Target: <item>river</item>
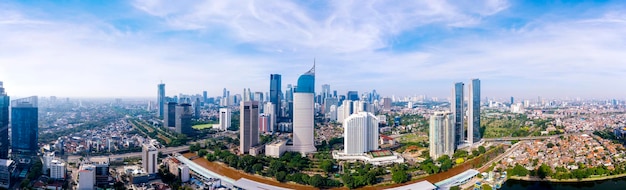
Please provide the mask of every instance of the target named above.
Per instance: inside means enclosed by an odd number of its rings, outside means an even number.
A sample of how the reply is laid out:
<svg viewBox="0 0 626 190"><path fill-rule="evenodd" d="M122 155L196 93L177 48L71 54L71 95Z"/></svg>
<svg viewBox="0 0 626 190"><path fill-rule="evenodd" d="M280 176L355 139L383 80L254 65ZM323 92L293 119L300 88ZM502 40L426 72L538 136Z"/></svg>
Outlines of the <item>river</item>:
<svg viewBox="0 0 626 190"><path fill-rule="evenodd" d="M531 182L515 180L509 180L502 186L501 190L605 190L622 189L626 189L626 177L621 178L607 180L592 182L583 182L563 183L541 182Z"/></svg>

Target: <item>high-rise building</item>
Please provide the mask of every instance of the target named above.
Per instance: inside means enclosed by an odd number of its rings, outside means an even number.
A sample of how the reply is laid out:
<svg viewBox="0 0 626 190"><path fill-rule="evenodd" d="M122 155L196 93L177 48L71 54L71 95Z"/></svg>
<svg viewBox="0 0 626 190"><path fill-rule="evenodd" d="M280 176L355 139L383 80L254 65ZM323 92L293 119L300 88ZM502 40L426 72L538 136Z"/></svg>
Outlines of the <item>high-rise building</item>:
<svg viewBox="0 0 626 190"><path fill-rule="evenodd" d="M300 76L294 93L293 116L293 144L289 150L303 154L316 151L314 144L314 118L315 74L315 64L312 69Z"/></svg>
<svg viewBox="0 0 626 190"><path fill-rule="evenodd" d="M378 142L379 140L378 118L371 113L367 112L361 112L354 114L344 120L343 124L344 128L344 154L360 154L375 150L378 150L379 146Z"/></svg>
<svg viewBox="0 0 626 190"><path fill-rule="evenodd" d="M280 110L281 100L280 94L282 93L281 88L281 75L279 74L271 74L270 77L270 102L274 104L275 106L274 111L277 115L276 117L278 118L282 116L279 110Z"/></svg>
<svg viewBox="0 0 626 190"><path fill-rule="evenodd" d="M38 148L38 112L37 97L35 96L26 98L13 100L11 106L11 145L13 154L36 154Z"/></svg>
<svg viewBox="0 0 626 190"><path fill-rule="evenodd" d="M264 114L260 114L259 116L258 125L259 133L266 133L270 132L270 119L269 115Z"/></svg>
<svg viewBox="0 0 626 190"><path fill-rule="evenodd" d="M430 117L429 138L429 146L430 156L432 159L436 159L443 155L447 155L452 156L456 147L455 142L455 134L454 117L452 113L448 112L436 112Z"/></svg>
<svg viewBox="0 0 626 190"><path fill-rule="evenodd" d="M465 114L464 105L464 83L460 82L456 83L455 83L453 91L453 98L451 104L451 109L454 115L455 137L455 145L459 145L463 143L465 139L464 120L464 112Z"/></svg>
<svg viewBox="0 0 626 190"><path fill-rule="evenodd" d="M12 174L15 172L16 166L16 162L12 160L2 159L0 159L0 187L4 188L5 189L9 189L11 186L11 178Z"/></svg>
<svg viewBox="0 0 626 190"><path fill-rule="evenodd" d="M147 143L142 145L142 167L147 174L152 175L156 174L158 171L157 163L158 161L157 155L158 157L158 150L153 144Z"/></svg>
<svg viewBox="0 0 626 190"><path fill-rule="evenodd" d="M162 84L158 84L158 100L157 98L158 106L158 113L159 118L163 118L164 117L164 113L165 99L165 84L161 83Z"/></svg>
<svg viewBox="0 0 626 190"><path fill-rule="evenodd" d="M334 106L338 106L338 102L337 98L333 97L332 97L328 96L330 97L326 97L324 103L324 108L323 113L327 113L331 111L330 107Z"/></svg>
<svg viewBox="0 0 626 190"><path fill-rule="evenodd" d="M514 103L514 97L510 97L510 105L513 105Z"/></svg>
<svg viewBox="0 0 626 190"><path fill-rule="evenodd" d="M469 89L469 93L468 118L468 143L473 143L477 142L481 140L480 131L480 79L472 79L470 84L468 85ZM511 98L511 102L514 100Z"/></svg>
<svg viewBox="0 0 626 190"><path fill-rule="evenodd" d="M193 113L191 109L191 105L187 103L182 103L184 104L181 104L176 107L175 122L175 131L179 133L184 134L189 136L193 134L194 131L192 127L192 121Z"/></svg>
<svg viewBox="0 0 626 190"><path fill-rule="evenodd" d="M207 91L203 91L203 101L201 102L208 103L208 96Z"/></svg>
<svg viewBox="0 0 626 190"><path fill-rule="evenodd" d="M267 102L263 110L264 110L264 114L269 117L269 130L272 132L277 132L276 123L277 123L276 120L275 108L274 110L275 105L270 102Z"/></svg>
<svg viewBox="0 0 626 190"><path fill-rule="evenodd" d="M65 163L60 160L56 159L53 159L50 164L50 178L57 180L60 180L65 179L66 170L66 166Z"/></svg>
<svg viewBox="0 0 626 190"><path fill-rule="evenodd" d="M347 94L347 99L350 100L354 101L358 101L359 99L358 91L348 91Z"/></svg>
<svg viewBox="0 0 626 190"><path fill-rule="evenodd" d="M229 127L230 129L231 123L231 112L229 108L220 108L219 111L219 130L224 131L228 130Z"/></svg>
<svg viewBox="0 0 626 190"><path fill-rule="evenodd" d="M78 172L78 182L77 189L80 190L93 190L95 185L96 180L95 175L95 166L91 164L82 164Z"/></svg>
<svg viewBox="0 0 626 190"><path fill-rule="evenodd" d="M258 122L259 116L258 106L259 106L257 101L245 101L240 104L240 153L245 154L249 153L251 147L257 146L259 139L259 130L258 126L259 126Z"/></svg>
<svg viewBox="0 0 626 190"><path fill-rule="evenodd" d="M176 111L177 103L175 102L167 102L165 106L164 112L164 119L163 123L164 127L176 127L176 120L175 122L176 115Z"/></svg>
<svg viewBox="0 0 626 190"><path fill-rule="evenodd" d="M196 99L193 105L194 111L194 117L195 119L199 119L201 115L200 106L201 108L200 98L196 98Z"/></svg>
<svg viewBox="0 0 626 190"><path fill-rule="evenodd" d="M9 145L9 134L8 136L9 130L9 110L10 98L6 93L3 87L3 84L1 80L0 83L0 159L8 159Z"/></svg>
<svg viewBox="0 0 626 190"><path fill-rule="evenodd" d="M330 85L328 84L323 84L322 87L322 99L324 99L328 97L331 97L332 96L330 88Z"/></svg>

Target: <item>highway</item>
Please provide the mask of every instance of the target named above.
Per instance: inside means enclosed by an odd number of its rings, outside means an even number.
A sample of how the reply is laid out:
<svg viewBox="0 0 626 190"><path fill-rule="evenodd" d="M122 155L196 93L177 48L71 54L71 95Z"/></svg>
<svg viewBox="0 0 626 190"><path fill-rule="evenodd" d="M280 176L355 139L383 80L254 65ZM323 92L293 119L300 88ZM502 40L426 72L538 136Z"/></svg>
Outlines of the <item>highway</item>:
<svg viewBox="0 0 626 190"><path fill-rule="evenodd" d="M116 154L105 156L95 156L91 158L104 158L108 157L110 160L114 160L128 158L141 158L141 152L132 152L134 153ZM185 146L172 147L162 148L158 151L165 155L175 153L181 152L190 150L188 145L183 145ZM68 156L68 161L70 162L72 161L77 162L81 156Z"/></svg>
<svg viewBox="0 0 626 190"><path fill-rule="evenodd" d="M548 139L551 138L556 137L573 135L590 134L590 132L586 132L582 133L567 133L558 135L546 136L540 136L522 137L510 137L492 138L483 138L482 140L486 142L501 141L507 141L520 140L518 141L527 140Z"/></svg>

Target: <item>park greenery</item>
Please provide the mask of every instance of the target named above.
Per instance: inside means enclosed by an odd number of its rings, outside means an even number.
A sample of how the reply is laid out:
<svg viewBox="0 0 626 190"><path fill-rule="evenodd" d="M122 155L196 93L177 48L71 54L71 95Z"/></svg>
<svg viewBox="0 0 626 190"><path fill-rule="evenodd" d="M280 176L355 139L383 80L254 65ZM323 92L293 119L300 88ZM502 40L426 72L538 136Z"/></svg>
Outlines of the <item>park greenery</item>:
<svg viewBox="0 0 626 190"><path fill-rule="evenodd" d="M542 131L546 131L547 127L550 125L551 121L550 119L529 119L527 115L523 114L516 114L508 113L504 114L500 113L494 114L493 113L481 117L481 126L480 131L481 135L485 138L517 137L536 136L540 136ZM562 133L558 130L554 131L550 131L548 135L554 135Z"/></svg>
<svg viewBox="0 0 626 190"><path fill-rule="evenodd" d="M317 174L311 176L302 172L311 170L312 162L309 158L300 156L301 154L294 152L287 152L279 158L274 158L263 156L256 156L247 155L240 157L230 152L215 148L213 153L209 153L206 149L201 149L197 152L207 155L204 156L210 161L220 161L233 168L252 174L257 174L268 177L272 177L281 182L291 181L300 184L309 185L317 187L336 187L341 186L340 182L331 178ZM330 167L324 166L332 169L332 164Z"/></svg>

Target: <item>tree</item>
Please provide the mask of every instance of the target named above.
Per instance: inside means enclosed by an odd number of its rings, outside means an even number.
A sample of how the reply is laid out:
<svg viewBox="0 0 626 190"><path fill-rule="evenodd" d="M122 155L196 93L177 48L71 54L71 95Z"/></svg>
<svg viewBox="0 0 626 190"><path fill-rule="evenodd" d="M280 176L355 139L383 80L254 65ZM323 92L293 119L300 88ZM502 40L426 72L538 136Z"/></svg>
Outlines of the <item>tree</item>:
<svg viewBox="0 0 626 190"><path fill-rule="evenodd" d="M316 187L318 187L318 188L323 186L324 185L324 181L326 180L325 178L318 174L317 174L312 177L311 177L309 181L309 185Z"/></svg>
<svg viewBox="0 0 626 190"><path fill-rule="evenodd" d="M449 189L451 190L461 190L459 186L454 186Z"/></svg>
<svg viewBox="0 0 626 190"><path fill-rule="evenodd" d="M394 181L396 183L403 183L407 181L408 181L408 176L405 170L399 170L395 171L392 171L392 181Z"/></svg>
<svg viewBox="0 0 626 190"><path fill-rule="evenodd" d="M485 147L484 146L480 146L479 145L478 150L480 154L484 154L486 151Z"/></svg>
<svg viewBox="0 0 626 190"><path fill-rule="evenodd" d="M545 164L541 164L541 165L538 169L537 173L538 177L542 178L542 179L546 177L546 176L550 176L552 173L552 169L544 163Z"/></svg>
<svg viewBox="0 0 626 190"><path fill-rule="evenodd" d="M278 171L275 176L276 180L278 180L280 182L284 182L286 178L286 174L287 175L285 171Z"/></svg>
<svg viewBox="0 0 626 190"><path fill-rule="evenodd" d="M202 149L198 151L198 156L203 157L206 155L207 155L208 151L206 149Z"/></svg>
<svg viewBox="0 0 626 190"><path fill-rule="evenodd" d="M345 186L349 188L350 189L354 189L356 186L355 179L349 174L347 173L342 176L342 180Z"/></svg>
<svg viewBox="0 0 626 190"><path fill-rule="evenodd" d="M375 171L370 170L365 174L364 178L367 185L372 185L376 183L376 176Z"/></svg>
<svg viewBox="0 0 626 190"><path fill-rule="evenodd" d="M547 143L547 148L551 148L555 146L552 142L548 142L550 143Z"/></svg>
<svg viewBox="0 0 626 190"><path fill-rule="evenodd" d="M328 160L323 160L320 164L320 170L321 168L324 172L328 173L332 172L333 168L333 165L332 161Z"/></svg>
<svg viewBox="0 0 626 190"><path fill-rule="evenodd" d="M452 164L453 165L451 160L449 159L445 160L441 165L441 171L446 171L452 168Z"/></svg>
<svg viewBox="0 0 626 190"><path fill-rule="evenodd" d="M510 175L515 176L519 176L523 177L528 175L529 173L529 171L525 168L522 166L518 164L516 164L513 169L509 171Z"/></svg>
<svg viewBox="0 0 626 190"><path fill-rule="evenodd" d="M261 163L257 163L252 166L253 172L257 172L255 173L260 174L263 170L263 165Z"/></svg>

